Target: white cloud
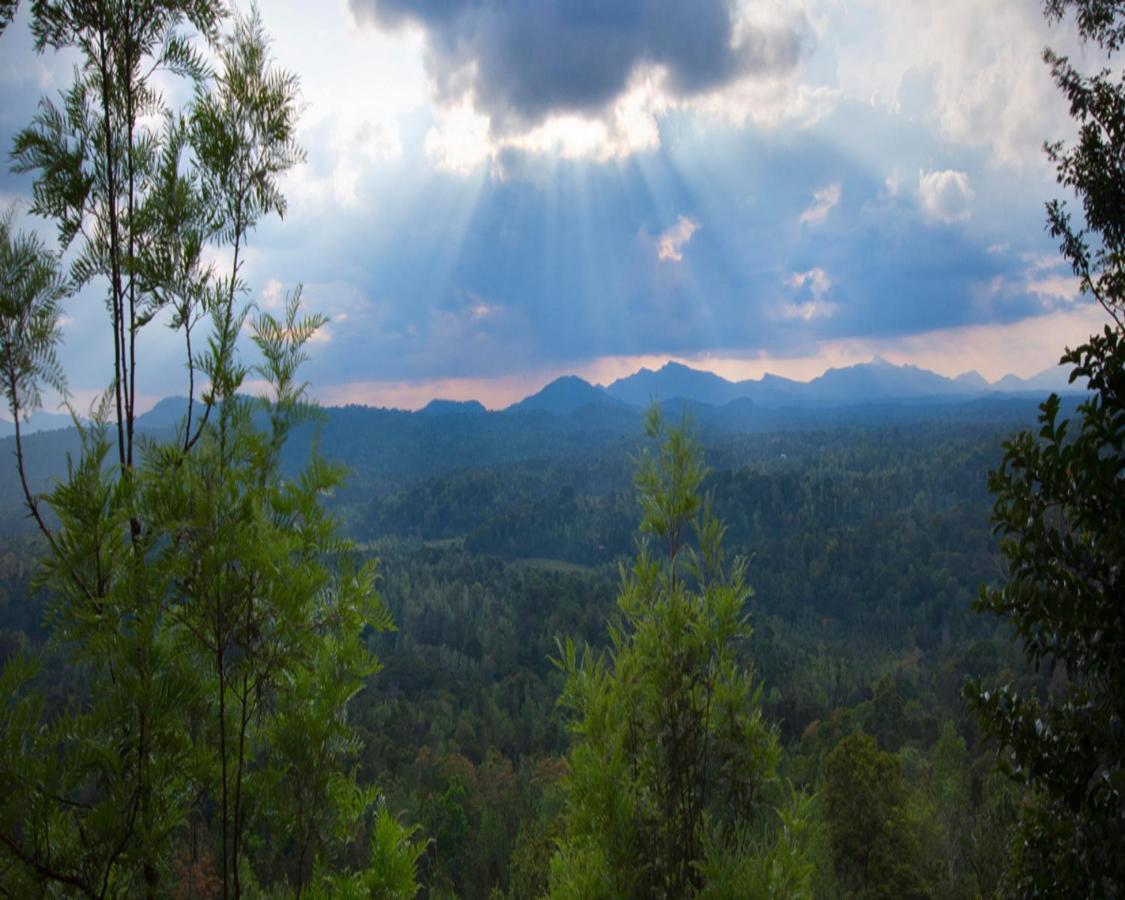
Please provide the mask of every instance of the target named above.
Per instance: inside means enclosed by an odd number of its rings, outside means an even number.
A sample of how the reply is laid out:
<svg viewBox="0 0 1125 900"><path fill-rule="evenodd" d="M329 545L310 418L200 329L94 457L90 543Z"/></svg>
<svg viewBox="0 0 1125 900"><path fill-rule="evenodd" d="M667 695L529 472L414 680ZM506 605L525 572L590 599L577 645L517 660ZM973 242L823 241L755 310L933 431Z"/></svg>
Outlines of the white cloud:
<svg viewBox="0 0 1125 900"><path fill-rule="evenodd" d="M917 191L919 203L923 211L928 218L946 223L951 223L968 220L971 216L970 204L974 197L967 173L955 170L943 170L931 172L920 171Z"/></svg>
<svg viewBox="0 0 1125 900"><path fill-rule="evenodd" d="M1066 265L1066 261L1056 252L1027 251L1020 255L1021 260L1025 263L1031 272L1043 272L1055 270L1061 266Z"/></svg>
<svg viewBox="0 0 1125 900"><path fill-rule="evenodd" d="M306 214L360 207L367 203L373 174L404 154L408 141L402 130L411 113L425 106L428 96L420 36L409 32L390 34L356 27L342 0L327 5L321 14L311 18L307 5L295 0L271 0L263 14L273 42L272 51L280 67L299 75L302 113L298 125L298 142L308 150L307 163L290 170L282 180L293 213Z"/></svg>
<svg viewBox="0 0 1125 900"><path fill-rule="evenodd" d="M911 0L858 0L845 4L826 0L822 6L839 53L836 74L843 92L907 117L931 122L944 138L966 145L987 147L998 162L1022 166L1043 164L1042 142L1059 136L1066 123L1066 107L1040 57L1046 44L1078 58L1082 51L1072 36L1073 27L1050 28L1042 14L1042 4L1020 0ZM857 20L871 23L865 28L849 27Z"/></svg>
<svg viewBox="0 0 1125 900"><path fill-rule="evenodd" d="M1071 303L1079 298L1081 291L1081 284L1080 279L1072 275L1049 275L1028 282L1027 287L1028 291L1046 300L1067 303Z"/></svg>
<svg viewBox="0 0 1125 900"><path fill-rule="evenodd" d="M804 272L795 273L786 280L787 285L798 291L807 286L815 299L820 300L828 293L832 286L831 279L823 268L817 267Z"/></svg>
<svg viewBox="0 0 1125 900"><path fill-rule="evenodd" d="M1037 296L1047 309L1066 306L1079 299L1081 295L1081 282L1062 258L1056 253L1029 252L1021 256L1027 267L1027 275L1022 287L1029 293Z"/></svg>
<svg viewBox="0 0 1125 900"><path fill-rule="evenodd" d="M817 318L828 318L835 314L838 305L826 299L832 287L832 281L827 272L821 267L815 267L807 271L795 273L785 280L785 284L797 293L807 291L806 297L811 294L811 299L794 301L786 303L782 310L783 318L807 321Z"/></svg>
<svg viewBox="0 0 1125 900"><path fill-rule="evenodd" d="M472 291L465 291L462 299L464 306L472 320L479 322L484 319L504 313L504 308L498 304Z"/></svg>
<svg viewBox="0 0 1125 900"><path fill-rule="evenodd" d="M676 225L668 229L659 236L657 244L658 252L659 261L678 262L682 261L682 249L691 239L700 226L696 220L690 217L681 215Z"/></svg>
<svg viewBox="0 0 1125 900"><path fill-rule="evenodd" d="M794 127L803 128L812 126L832 111L842 95L838 88L801 82L791 78L774 77L765 79L749 78L738 81L721 90L692 101L670 104L671 108L684 110L739 127L752 123L769 128Z"/></svg>
<svg viewBox="0 0 1125 900"><path fill-rule="evenodd" d="M627 91L602 116L556 115L529 129L497 135L488 115L479 111L467 96L455 105L438 106L434 108L436 122L425 135L424 148L426 155L439 169L463 175L471 174L485 164L490 164L492 176L502 179L507 175L505 157L509 152L553 155L565 159L590 159L602 162L660 146L660 137L657 118L669 108L659 88L662 73L649 69L638 74Z"/></svg>
<svg viewBox="0 0 1125 900"><path fill-rule="evenodd" d="M261 307L265 310L272 311L283 309L285 304L285 294L284 287L281 282L273 278L269 278L266 282L260 292L259 302Z"/></svg>
<svg viewBox="0 0 1125 900"><path fill-rule="evenodd" d="M784 313L786 318L810 321L815 318L826 318L834 315L837 308L836 304L825 301L814 300L802 303L792 303L785 306Z"/></svg>
<svg viewBox="0 0 1125 900"><path fill-rule="evenodd" d="M508 148L533 153L550 153L565 159L590 159L601 161L623 158L633 153L660 147L658 118L669 110L672 104L664 90L665 73L662 69L647 66L639 69L632 79L627 90L599 115L562 114L552 116L541 124L524 131L502 136L492 135L493 153Z"/></svg>
<svg viewBox="0 0 1125 900"><path fill-rule="evenodd" d="M810 224L818 224L824 221L830 212L839 202L841 195L841 183L834 183L820 190L814 192L812 204L801 213L800 222Z"/></svg>
<svg viewBox="0 0 1125 900"><path fill-rule="evenodd" d="M393 119L344 117L336 120L334 131L329 147L335 164L331 177L332 194L339 205L353 207L359 203L359 190L362 177L381 161L393 159L402 156L402 143L398 123Z"/></svg>
<svg viewBox="0 0 1125 900"><path fill-rule="evenodd" d="M441 169L461 174L468 174L489 158L491 151L489 140L487 117L480 115L466 104L440 113L437 124L426 133L424 145L426 154Z"/></svg>

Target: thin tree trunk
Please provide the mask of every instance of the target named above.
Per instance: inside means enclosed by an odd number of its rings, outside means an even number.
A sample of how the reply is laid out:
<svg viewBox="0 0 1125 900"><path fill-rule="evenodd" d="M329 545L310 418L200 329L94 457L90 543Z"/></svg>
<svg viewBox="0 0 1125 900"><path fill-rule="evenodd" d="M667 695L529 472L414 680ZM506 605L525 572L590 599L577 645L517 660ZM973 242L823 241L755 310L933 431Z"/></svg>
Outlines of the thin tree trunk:
<svg viewBox="0 0 1125 900"><path fill-rule="evenodd" d="M219 690L219 745L221 764L221 855L223 894L224 900L229 897L230 863L228 849L228 780L225 712L225 685L224 640L222 624L221 599L217 591L216 595L216 660L218 672Z"/></svg>
<svg viewBox="0 0 1125 900"><path fill-rule="evenodd" d="M101 79L103 134L106 145L104 174L109 228L111 291L114 339L114 390L116 403L119 462L123 469L126 465L126 453L124 428L125 414L122 394L126 376L123 370L125 363L122 331L123 325L123 295L121 277L114 154L115 145L110 110L112 94L110 84L108 52L105 41L105 22L99 21L99 72Z"/></svg>

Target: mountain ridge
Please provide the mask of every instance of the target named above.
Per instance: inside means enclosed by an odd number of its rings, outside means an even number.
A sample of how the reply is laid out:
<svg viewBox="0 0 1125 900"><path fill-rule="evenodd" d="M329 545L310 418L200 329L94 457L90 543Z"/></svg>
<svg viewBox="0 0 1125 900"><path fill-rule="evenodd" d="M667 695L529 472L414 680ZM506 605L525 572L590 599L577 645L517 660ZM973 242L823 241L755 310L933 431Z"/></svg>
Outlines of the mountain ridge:
<svg viewBox="0 0 1125 900"><path fill-rule="evenodd" d="M757 407L776 411L789 408L828 409L861 405L936 400L959 400L1049 393L1082 394L1082 388L1068 382L1066 370L1056 365L1025 379L1009 374L990 383L974 369L950 378L912 364L897 365L877 356L865 363L831 368L805 383L766 372L760 378L732 381L712 372L671 361L654 370L646 367L605 385L594 384L576 375L564 375L507 407L490 411L476 399L456 400L435 398L414 413L440 419L451 415L472 417L500 413L546 413L568 416L596 409L606 412L647 407L653 400L665 404L677 400L721 409L736 401L747 401ZM138 426L152 431L176 427L186 410L186 397L165 397L138 419ZM23 428L25 434L69 428L70 416L38 411ZM0 438L11 436L15 430L11 422L0 417Z"/></svg>
<svg viewBox="0 0 1125 900"><path fill-rule="evenodd" d="M645 367L604 387L608 395L635 406L645 405L652 400L665 401L677 398L721 407L736 399L747 399L759 405L775 409L790 406L832 407L846 405L942 398L973 398L992 394L1046 392L1072 393L1082 392L1066 382L1066 375L1060 367L1050 367L1026 380L1009 374L991 384L974 370L951 378L912 364L897 365L877 356L868 362L844 367L833 367L805 383L767 373L758 379L732 381L714 373L670 361L656 371Z"/></svg>
<svg viewBox="0 0 1125 900"><path fill-rule="evenodd" d="M555 379L538 391L507 407L502 412L519 413L537 411L542 411L562 415L569 415L587 406L616 406L620 402L608 394L605 389L595 385L576 375L566 375Z"/></svg>

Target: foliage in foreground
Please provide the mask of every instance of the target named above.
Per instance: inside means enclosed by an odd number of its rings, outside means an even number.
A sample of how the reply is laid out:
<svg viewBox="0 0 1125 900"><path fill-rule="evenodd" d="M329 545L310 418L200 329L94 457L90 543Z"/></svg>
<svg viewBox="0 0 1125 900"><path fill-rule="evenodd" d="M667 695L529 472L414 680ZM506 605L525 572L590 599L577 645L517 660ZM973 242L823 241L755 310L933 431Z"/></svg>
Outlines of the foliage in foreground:
<svg viewBox="0 0 1125 900"><path fill-rule="evenodd" d="M26 505L48 546L39 581L50 593L51 652L65 660L68 679L61 701L39 678L37 660L18 654L0 674L0 886L9 895L117 896L287 894L360 885L381 896L414 896L418 843L375 805L376 791L358 784L353 761L359 746L346 709L376 668L364 632L392 627L375 585L375 564L357 565L321 499L340 482L340 472L314 456L295 477L281 477L281 452L293 427L311 415L298 374L306 344L325 320L300 314L298 289L280 319L264 312L250 320L240 268L248 235L261 217L286 209L276 178L302 157L293 139L296 117L295 78L274 68L258 16L228 22L225 5L209 0L169 3L130 0L113 4L36 3L31 24L39 49L75 48L81 61L60 105L46 98L14 147L16 169L35 174L32 212L53 221L72 262L66 279L41 243L0 226L0 369L9 410L17 421L41 404L41 387L64 389L55 354L62 297L86 284L104 288L115 362L108 387L65 477L44 497L30 490L19 431L16 457ZM189 403L178 433L169 441L143 439L135 433L139 345L154 321L166 321L183 338ZM181 78L193 98L181 109L168 108L153 80L155 71ZM246 324L262 362L246 367L236 345ZM241 393L251 374L267 387L269 398L250 400ZM210 330L202 352L191 343L198 325ZM214 72L199 43L214 51Z"/></svg>
<svg viewBox="0 0 1125 900"><path fill-rule="evenodd" d="M648 433L657 446L641 462L636 481L643 513L642 528L657 546L643 540L631 570L622 572L618 622L610 627L611 648L606 656L580 655L571 641L564 643L560 663L568 680L560 703L572 712L575 744L570 756L563 838L551 863L550 894L555 897L804 896L811 874L802 852L808 826L800 797L789 796L776 776L780 750L776 731L760 715L760 692L738 650L750 631L742 608L748 594L744 561L727 562L722 551L723 528L698 494L704 474L698 449L684 428L665 431L655 409L649 417Z"/></svg>
<svg viewBox="0 0 1125 900"><path fill-rule="evenodd" d="M1108 68L1087 77L1065 59L1047 50L1045 57L1079 127L1076 145L1047 145L1061 185L1073 189L1083 204L1084 225L1076 228L1062 201L1048 203L1048 226L1087 294L1100 303L1114 323L1060 361L1073 367L1071 379L1087 386L1090 393L1073 420L1059 418L1059 399L1054 394L1042 405L1037 436L1026 431L1007 444L1005 458L988 483L996 498L994 517L1010 572L1003 588L983 590L977 608L1009 619L1031 664L1053 673L1049 695L1022 694L1009 685L992 691L972 683L965 692L986 731L1000 743L1004 767L1030 790L1030 802L1023 807L1008 889L1025 897L1113 897L1125 892L1125 855L1120 852L1125 828L1125 590L1125 346L1125 218L1123 156L1125 148L1125 72L1115 79ZM1120 3L1101 0L1047 0L1047 17L1058 20L1073 10L1082 39L1094 41L1111 59L1125 40L1125 11Z"/></svg>
<svg viewBox="0 0 1125 900"><path fill-rule="evenodd" d="M1075 377L1087 379L1093 394L1080 408L1077 422L1057 420L1058 398L1053 396L1043 404L1040 434L1023 433L1009 443L1003 465L989 480L997 497L995 513L1009 567L1009 581L1001 588L982 592L979 608L1009 618L1031 663L1054 671L1049 697L1021 694L1010 686L988 691L976 683L966 691L986 730L999 741L1012 774L1031 788L1033 801L1025 808L1012 877L1014 891L1023 896L1114 896L1125 883L1125 860L1119 850L1125 823L1125 626L1122 617L1125 565L1125 355L1121 333L1108 329L1064 358L1075 366Z"/></svg>

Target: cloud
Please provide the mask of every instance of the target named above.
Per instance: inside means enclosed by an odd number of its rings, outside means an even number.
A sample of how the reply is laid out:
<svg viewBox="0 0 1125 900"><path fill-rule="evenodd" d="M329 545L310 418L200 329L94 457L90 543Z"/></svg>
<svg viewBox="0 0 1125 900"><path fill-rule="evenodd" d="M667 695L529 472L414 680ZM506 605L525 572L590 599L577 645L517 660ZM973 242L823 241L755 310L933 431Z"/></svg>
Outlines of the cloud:
<svg viewBox="0 0 1125 900"><path fill-rule="evenodd" d="M929 172L919 171L918 197L922 210L928 218L948 224L968 220L971 215L970 204L975 195L969 183L969 176L964 172L952 170Z"/></svg>
<svg viewBox="0 0 1125 900"><path fill-rule="evenodd" d="M440 121L427 132L424 144L426 154L440 169L461 174L469 174L489 156L488 123L486 118L478 114L466 103L440 113Z"/></svg>
<svg viewBox="0 0 1125 900"><path fill-rule="evenodd" d="M802 298L786 304L782 311L784 318L810 321L815 318L827 318L833 316L837 309L837 305L825 299L832 287L831 278L823 268L815 267L807 271L794 273L784 283Z"/></svg>
<svg viewBox="0 0 1125 900"><path fill-rule="evenodd" d="M800 223L818 224L824 221L830 212L839 202L841 195L841 184L837 182L815 192L813 196L813 204L803 211L800 217Z"/></svg>
<svg viewBox="0 0 1125 900"><path fill-rule="evenodd" d="M558 149L570 136L540 131L557 120L567 123L566 131L601 128L602 133L587 134L582 149L569 148L574 155L607 156L654 144L657 116L673 105L693 100L714 103L715 93L754 79L769 81L791 72L801 55L809 32L803 15L750 15L743 4L730 0L618 0L612 3L543 0L533 3L511 3L506 0L348 0L355 18L384 30L414 29L424 34L425 66L438 108L468 107L488 121L489 135L502 145L514 139L539 149Z"/></svg>
<svg viewBox="0 0 1125 900"><path fill-rule="evenodd" d="M836 304L824 301L814 300L809 302L787 304L783 312L785 317L791 319L797 319L808 322L816 318L826 318L832 316L837 310Z"/></svg>
<svg viewBox="0 0 1125 900"><path fill-rule="evenodd" d="M1043 164L1042 142L1065 136L1058 125L1065 122L1065 104L1040 56L1046 44L1078 60L1084 55L1070 28L1051 28L1042 16L1042 4L1017 0L991 0L986 7L977 0L862 0L847 4L824 4L821 8L829 20L828 31L840 41L838 84L846 94L889 109L897 114L934 125L943 138L970 146L984 146L1001 163L1025 167ZM848 26L865 16L871 27L858 30Z"/></svg>
<svg viewBox="0 0 1125 900"><path fill-rule="evenodd" d="M1054 305L1071 303L1079 298L1081 294L1081 284L1080 279L1072 275L1049 275L1029 281L1027 287L1028 292L1040 297Z"/></svg>
<svg viewBox="0 0 1125 900"><path fill-rule="evenodd" d="M266 311L275 312L284 308L286 300L284 286L280 281L274 278L269 278L262 287L259 297L260 306Z"/></svg>
<svg viewBox="0 0 1125 900"><path fill-rule="evenodd" d="M1022 278L1012 278L1015 291L1022 291L1039 299L1045 310L1064 309L1072 306L1082 295L1080 279L1074 275L1069 264L1060 257L1058 253L1030 252L1022 254L1021 259L1025 267Z"/></svg>
<svg viewBox="0 0 1125 900"><path fill-rule="evenodd" d="M659 236L657 245L658 249L658 259L663 262L682 262L682 249L691 239L700 226L696 220L690 217L681 215L678 220L676 225L668 229Z"/></svg>
<svg viewBox="0 0 1125 900"><path fill-rule="evenodd" d="M330 177L332 197L339 206L352 207L358 204L360 178L378 162L398 158L402 153L401 136L396 122L352 117L342 117L336 121L336 131L329 146L335 164Z"/></svg>
<svg viewBox="0 0 1125 900"><path fill-rule="evenodd" d="M793 274L786 283L795 290L800 290L807 286L810 293L818 300L824 297L831 288L832 284L831 280L827 273L820 266L807 271Z"/></svg>

